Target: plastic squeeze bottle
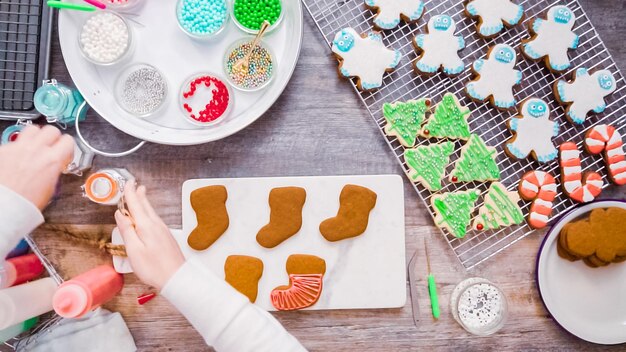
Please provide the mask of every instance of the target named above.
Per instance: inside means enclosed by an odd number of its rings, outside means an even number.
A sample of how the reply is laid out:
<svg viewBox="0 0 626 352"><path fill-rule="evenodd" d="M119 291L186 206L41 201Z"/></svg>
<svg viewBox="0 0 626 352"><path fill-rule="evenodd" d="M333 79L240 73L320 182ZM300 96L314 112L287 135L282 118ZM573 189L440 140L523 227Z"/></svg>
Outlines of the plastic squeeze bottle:
<svg viewBox="0 0 626 352"><path fill-rule="evenodd" d="M124 285L123 275L117 273L114 268L108 265L104 265L95 268L63 283L58 289L53 298L53 307L57 314L65 318L78 318L83 316L92 310L107 302L120 292Z"/></svg>
<svg viewBox="0 0 626 352"><path fill-rule="evenodd" d="M34 279L40 276L45 269L36 254L28 254L21 256L9 259L0 265L0 289L15 286Z"/></svg>
<svg viewBox="0 0 626 352"><path fill-rule="evenodd" d="M57 286L54 280L49 277L1 290L0 291L0 331L32 318L43 314L52 310L52 299L56 290Z"/></svg>
<svg viewBox="0 0 626 352"><path fill-rule="evenodd" d="M3 343L19 335L24 332L29 330L37 324L39 317L35 317L20 323L12 326L6 329L0 331L0 343Z"/></svg>

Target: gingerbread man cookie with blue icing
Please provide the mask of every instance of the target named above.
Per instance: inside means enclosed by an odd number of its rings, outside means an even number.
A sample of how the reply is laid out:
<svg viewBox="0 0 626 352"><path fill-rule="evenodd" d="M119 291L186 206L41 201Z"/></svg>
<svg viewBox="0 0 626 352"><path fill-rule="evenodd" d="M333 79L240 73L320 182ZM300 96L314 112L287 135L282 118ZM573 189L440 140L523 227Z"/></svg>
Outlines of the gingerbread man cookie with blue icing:
<svg viewBox="0 0 626 352"><path fill-rule="evenodd" d="M606 108L606 104L604 98L612 93L616 90L616 80L613 74L609 70L603 69L590 74L586 68L578 68L575 72L572 81L560 80L555 83L554 88L555 96L560 103L566 106L566 118L571 122L575 124L580 124L584 123L588 114L592 112L599 113L603 112Z"/></svg>
<svg viewBox="0 0 626 352"><path fill-rule="evenodd" d="M417 35L413 41L414 46L420 55L414 62L414 68L418 74L431 75L440 70L451 77L460 74L465 68L464 64L458 52L465 47L465 42L462 36L455 36L456 25L453 19L447 15L436 15L431 18L427 25L427 33Z"/></svg>
<svg viewBox="0 0 626 352"><path fill-rule="evenodd" d="M551 161L557 158L558 152L551 139L557 136L559 131L559 125L550 119L550 108L546 102L538 98L529 98L521 103L519 109L519 115L510 119L507 124L514 137L508 140L505 145L505 153L515 159L523 159L531 155L539 162L543 163Z"/></svg>
<svg viewBox="0 0 626 352"><path fill-rule="evenodd" d="M357 77L357 87L361 90L372 90L381 87L383 83L383 75L387 72L392 72L397 66L401 58L401 53L397 50L390 49L385 46L382 41L382 37L380 33L372 32L368 34L360 35L352 28L344 28L335 35L332 45L332 51L337 57L339 61L339 75L346 78L353 77Z"/></svg>
<svg viewBox="0 0 626 352"><path fill-rule="evenodd" d="M472 70L477 76L475 80L471 81L466 84L466 91L470 98L478 102L483 102L489 99L492 106L504 110L509 109L514 107L516 103L513 93L513 87L521 83L522 76L522 72L514 68L516 63L516 54L514 48L506 44L497 44L490 49L486 59L479 59L474 62L472 66Z"/></svg>
<svg viewBox="0 0 626 352"><path fill-rule="evenodd" d="M509 0L471 0L466 2L465 10L466 14L470 17L478 19L477 32L482 38L492 38L500 34L504 27L512 27L521 22L524 15L524 11L523 6L516 4Z"/></svg>
<svg viewBox="0 0 626 352"><path fill-rule="evenodd" d="M522 40L521 51L527 58L537 61L544 59L546 65L551 71L560 72L567 70L571 65L568 53L569 49L577 49L579 42L579 36L572 31L576 18L572 10L566 6L559 5L553 7L548 10L546 19L536 18L529 22L529 30L532 35L530 39Z"/></svg>
<svg viewBox="0 0 626 352"><path fill-rule="evenodd" d="M424 12L424 1L420 0L365 0L365 6L377 12L373 20L375 26L382 30L395 28L400 22L402 20L407 23L415 22L420 19Z"/></svg>

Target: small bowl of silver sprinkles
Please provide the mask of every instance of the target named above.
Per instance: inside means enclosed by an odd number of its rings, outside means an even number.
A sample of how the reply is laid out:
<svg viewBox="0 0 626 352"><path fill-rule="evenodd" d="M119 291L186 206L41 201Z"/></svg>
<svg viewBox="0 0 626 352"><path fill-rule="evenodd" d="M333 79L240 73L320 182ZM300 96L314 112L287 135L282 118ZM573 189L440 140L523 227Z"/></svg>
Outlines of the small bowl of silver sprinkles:
<svg viewBox="0 0 626 352"><path fill-rule="evenodd" d="M118 103L122 109L131 114L138 117L147 117L152 115L165 105L168 93L168 87L167 82L164 76L159 70L152 66L147 64L136 64L127 68L119 75L115 87L115 96Z"/></svg>

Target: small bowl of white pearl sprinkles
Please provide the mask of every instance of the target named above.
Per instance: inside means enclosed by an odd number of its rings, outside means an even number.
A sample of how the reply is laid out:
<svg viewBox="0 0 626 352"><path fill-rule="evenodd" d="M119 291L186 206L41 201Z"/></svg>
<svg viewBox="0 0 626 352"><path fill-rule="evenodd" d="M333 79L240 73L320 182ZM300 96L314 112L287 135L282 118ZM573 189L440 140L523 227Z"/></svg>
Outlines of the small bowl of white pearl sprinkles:
<svg viewBox="0 0 626 352"><path fill-rule="evenodd" d="M79 35L79 46L84 57L89 61L98 65L112 65L119 62L131 52L132 36L131 28L123 18L113 12L107 11L100 11L88 18L83 25Z"/></svg>
<svg viewBox="0 0 626 352"><path fill-rule="evenodd" d="M166 101L168 93L168 85L164 76L159 70L152 66L147 64L136 64L130 66L122 71L118 77L115 86L115 97L119 106L124 110L134 116L143 118L148 117L161 109Z"/></svg>

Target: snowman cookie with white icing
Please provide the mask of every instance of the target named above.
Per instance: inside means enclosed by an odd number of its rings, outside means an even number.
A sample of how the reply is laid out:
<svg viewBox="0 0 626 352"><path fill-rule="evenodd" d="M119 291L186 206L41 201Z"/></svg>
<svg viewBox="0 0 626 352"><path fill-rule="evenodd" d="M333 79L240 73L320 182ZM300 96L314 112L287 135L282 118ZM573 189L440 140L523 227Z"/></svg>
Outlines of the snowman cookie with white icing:
<svg viewBox="0 0 626 352"><path fill-rule="evenodd" d="M548 162L557 158L558 152L551 139L557 136L559 131L559 125L554 121L550 120L550 108L546 102L537 98L529 98L521 103L519 109L520 115L512 118L507 124L509 128L513 133L514 137L508 140L505 145L505 153L515 159L523 159L531 155L540 163Z"/></svg>
<svg viewBox="0 0 626 352"><path fill-rule="evenodd" d="M361 90L371 90L381 87L383 83L383 76L385 72L392 72L397 66L401 58L401 53L397 50L393 50L386 47L382 42L382 36L378 33L374 32L361 36L353 28L345 28L336 34L332 44L332 51L339 59L339 75L346 78L353 77L357 77L357 87Z"/></svg>
<svg viewBox="0 0 626 352"><path fill-rule="evenodd" d="M471 0L466 3L465 11L468 16L474 18L478 18L477 33L484 38L492 38L496 36L503 30L504 26L512 27L520 23L524 15L524 11L523 6L516 4L509 0Z"/></svg>
<svg viewBox="0 0 626 352"><path fill-rule="evenodd" d="M466 84L466 91L470 98L476 101L481 102L489 99L492 105L499 109L509 109L515 106L516 100L513 95L513 87L520 84L522 77L522 72L514 68L516 63L516 54L514 49L510 46L506 44L497 44L490 49L486 59L479 59L474 62L472 66L473 72L477 75L476 79Z"/></svg>
<svg viewBox="0 0 626 352"><path fill-rule="evenodd" d="M414 22L420 19L424 12L424 1L420 0L365 0L365 5L369 8L376 11L376 14L373 20L375 26L380 29L394 29L400 22L402 20L408 23Z"/></svg>
<svg viewBox="0 0 626 352"><path fill-rule="evenodd" d="M579 36L572 31L576 18L571 9L566 6L559 5L553 7L548 10L546 19L536 18L529 23L529 30L533 36L530 39L522 40L521 50L524 55L530 59L537 61L544 58L545 63L550 70L556 72L566 71L571 65L568 54L569 49L577 49L579 41Z"/></svg>
<svg viewBox="0 0 626 352"><path fill-rule="evenodd" d="M459 55L458 51L462 50L466 46L462 36L455 36L456 24L450 16L446 15L436 15L431 18L427 25L427 33L418 35L414 38L413 43L417 51L422 53L414 62L414 68L419 74L431 75L442 69L445 74L452 76L460 74L464 69L464 64Z"/></svg>
<svg viewBox="0 0 626 352"><path fill-rule="evenodd" d="M554 86L554 92L557 99L560 103L566 106L566 116L569 121L575 124L582 124L586 119L587 114L591 112L600 113L606 109L606 105L604 98L614 92L616 88L616 80L613 74L609 71L605 69L589 74L586 68L578 68L574 74L572 81L558 80Z"/></svg>

